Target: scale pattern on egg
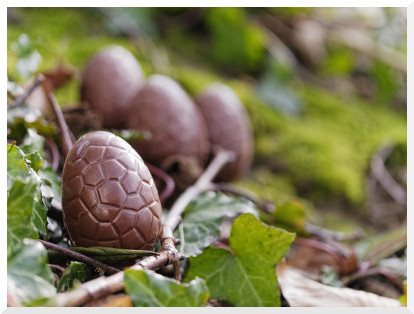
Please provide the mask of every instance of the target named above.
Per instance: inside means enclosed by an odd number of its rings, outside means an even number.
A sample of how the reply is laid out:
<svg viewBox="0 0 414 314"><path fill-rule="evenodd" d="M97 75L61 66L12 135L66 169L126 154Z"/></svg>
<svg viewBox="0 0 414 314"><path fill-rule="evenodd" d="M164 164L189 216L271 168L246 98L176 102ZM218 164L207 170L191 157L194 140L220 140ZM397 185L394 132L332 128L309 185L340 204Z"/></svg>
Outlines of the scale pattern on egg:
<svg viewBox="0 0 414 314"><path fill-rule="evenodd" d="M62 176L62 204L65 223L69 234L75 245L87 247L94 246L101 246L132 249L153 249L160 235L162 227L161 218L161 206L157 190L150 172L142 159L137 153L127 142L111 133L102 131L85 134L74 144L67 157Z"/></svg>

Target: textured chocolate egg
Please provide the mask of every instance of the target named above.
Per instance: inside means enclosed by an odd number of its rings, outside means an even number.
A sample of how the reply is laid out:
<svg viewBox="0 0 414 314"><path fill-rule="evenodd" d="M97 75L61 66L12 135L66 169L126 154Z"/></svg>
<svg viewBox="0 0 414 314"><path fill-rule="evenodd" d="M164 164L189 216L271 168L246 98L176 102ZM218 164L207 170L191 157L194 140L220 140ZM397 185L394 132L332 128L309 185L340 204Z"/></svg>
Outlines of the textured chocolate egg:
<svg viewBox="0 0 414 314"><path fill-rule="evenodd" d="M92 57L84 70L82 77L81 95L82 101L88 102L91 108L101 113L103 117L103 126L106 128L124 128L127 109L130 102L137 93L143 84L145 79L141 67L133 55L127 50L119 46L111 46L99 52Z"/></svg>
<svg viewBox="0 0 414 314"><path fill-rule="evenodd" d="M131 129L146 130L150 131L152 135L150 139L139 142L132 143L132 145L145 160L155 165L160 166L165 159L171 156L178 155L194 157L202 166L208 157L209 148L208 131L204 120L199 110L195 104L181 87L173 80L167 77L160 75L153 75L147 81L130 105L128 116L127 127Z"/></svg>
<svg viewBox="0 0 414 314"><path fill-rule="evenodd" d="M240 177L251 166L253 151L253 141L250 122L246 111L236 94L227 86L223 84L216 83L209 86L206 91L196 97L196 102L202 112L207 124L212 148L216 145L228 150L233 151L236 155L236 159L232 162L226 165L216 178L217 181L231 181Z"/></svg>
<svg viewBox="0 0 414 314"><path fill-rule="evenodd" d="M76 246L101 246L132 249L153 249L160 235L162 229L160 200L152 176L142 159L128 143L119 137L104 131L97 131L82 136L72 147L65 162L62 177L62 204L65 224L70 237Z"/></svg>

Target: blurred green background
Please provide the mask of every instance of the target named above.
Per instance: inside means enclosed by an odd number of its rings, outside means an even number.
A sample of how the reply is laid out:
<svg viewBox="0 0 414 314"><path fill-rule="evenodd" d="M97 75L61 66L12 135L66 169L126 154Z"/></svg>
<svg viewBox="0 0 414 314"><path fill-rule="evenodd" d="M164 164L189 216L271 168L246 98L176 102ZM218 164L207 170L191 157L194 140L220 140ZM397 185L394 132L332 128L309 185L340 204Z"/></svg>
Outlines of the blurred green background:
<svg viewBox="0 0 414 314"><path fill-rule="evenodd" d="M353 230L356 226L388 228L405 220L406 205L395 203L373 178L371 160L383 146L392 144L392 151L384 161L387 169L399 186L406 190L407 117L406 112L406 66L407 34L406 8L108 8L8 8L8 57L7 72L9 80L24 83L33 73L47 71L62 63L79 73L90 57L101 48L110 44L118 44L130 50L139 61L146 75L161 73L176 79L191 95L195 95L212 82L218 81L228 84L238 95L249 112L253 127L255 143L255 159L251 172L236 184L281 207L293 203L306 211L309 220L337 230ZM80 80L78 75L55 92L59 102L63 106L78 104ZM388 220L390 213L396 215L394 220Z"/></svg>

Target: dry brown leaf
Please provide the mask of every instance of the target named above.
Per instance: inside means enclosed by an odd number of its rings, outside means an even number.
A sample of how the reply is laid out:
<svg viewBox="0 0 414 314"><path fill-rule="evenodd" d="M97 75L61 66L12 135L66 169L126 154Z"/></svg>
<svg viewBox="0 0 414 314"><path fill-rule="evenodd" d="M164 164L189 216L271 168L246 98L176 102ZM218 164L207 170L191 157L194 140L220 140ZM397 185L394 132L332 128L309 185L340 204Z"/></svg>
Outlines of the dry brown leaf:
<svg viewBox="0 0 414 314"><path fill-rule="evenodd" d="M292 307L323 307L330 306L369 307L397 307L402 306L400 302L394 299L379 296L375 294L359 290L347 288L331 287L310 279L302 275L299 270L291 267L282 262L278 266L276 270L280 287L283 294L286 299Z"/></svg>

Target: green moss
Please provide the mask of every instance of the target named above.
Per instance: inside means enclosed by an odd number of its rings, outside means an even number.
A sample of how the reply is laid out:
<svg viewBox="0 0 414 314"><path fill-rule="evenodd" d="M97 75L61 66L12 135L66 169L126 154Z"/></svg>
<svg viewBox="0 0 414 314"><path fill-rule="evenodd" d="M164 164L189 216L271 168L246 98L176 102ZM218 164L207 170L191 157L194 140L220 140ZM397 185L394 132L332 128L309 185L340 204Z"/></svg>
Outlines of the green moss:
<svg viewBox="0 0 414 314"><path fill-rule="evenodd" d="M267 200L272 202L276 205L284 204L286 202L290 201L297 193L294 187L288 178L281 175L277 175L271 172L267 169L263 167L257 167L250 172L247 176L236 183L240 187L248 190L257 195L261 199Z"/></svg>
<svg viewBox="0 0 414 314"><path fill-rule="evenodd" d="M334 196L342 196L356 204L362 204L365 198L365 180L371 157L379 147L388 142L395 143L407 143L406 117L380 106L376 106L355 98L342 98L329 91L311 85L296 85L296 91L304 104L304 113L299 117L286 116L265 105L255 93L252 84L239 80L227 80L203 69L183 66L177 70L179 80L192 95L201 91L209 84L215 81L225 82L234 89L249 112L255 136L255 154L271 166L275 166L283 177L288 177L290 182L304 191L306 196L316 200ZM256 176L249 183L256 182L259 188L255 189L253 184L248 185L253 191L265 189ZM272 189L272 184L267 185Z"/></svg>
<svg viewBox="0 0 414 314"><path fill-rule="evenodd" d="M211 8L207 11L206 18L206 25L211 37L211 58L218 66L226 68L230 72L236 73L245 72L257 72L263 67L265 60L265 45L264 47L265 36L261 29L247 19L245 12L242 8L223 8Z"/></svg>
<svg viewBox="0 0 414 314"><path fill-rule="evenodd" d="M365 197L365 180L371 157L379 147L387 143L406 146L407 136L407 118L383 106L362 101L353 96L345 97L309 84L294 84L294 91L303 103L303 113L299 116L287 116L266 105L255 91L255 82L249 78L228 78L218 75L208 62L203 62L202 58L189 60L184 48L179 54L173 50L168 51L171 63L171 73L185 88L191 95L195 95L203 90L210 83L219 81L228 84L238 95L249 113L254 133L256 162L259 167L253 170L251 174L239 183L261 196L278 202L286 201L299 192L315 201L340 196L352 202L361 205ZM91 55L104 46L111 44L117 44L125 47L135 54L147 75L153 73L151 50L142 42L138 50L131 41L125 38L108 34L104 24L92 9L58 8L51 9L36 8L22 10L22 19L21 23L8 26L8 74L14 76L16 59L10 45L22 33L26 33L43 58L40 70L50 69L62 60L73 66L76 70L80 70ZM73 103L79 99L79 81L75 80L56 92L60 104ZM240 18L245 20L247 16L231 15L226 10L220 11L226 19L226 23L235 27ZM243 58L255 60L254 55L259 55L257 48L248 48ZM383 100L392 98L395 90L391 88L389 92L378 97ZM179 31L175 31L175 36L184 42L192 37L179 36ZM340 62L339 71L349 70L349 64L345 66ZM188 49L196 51L195 40ZM255 65L257 61L244 64L248 68ZM223 27L224 22L216 21L216 27ZM383 73L380 66L375 73ZM384 83L384 87L392 76L390 75Z"/></svg>

